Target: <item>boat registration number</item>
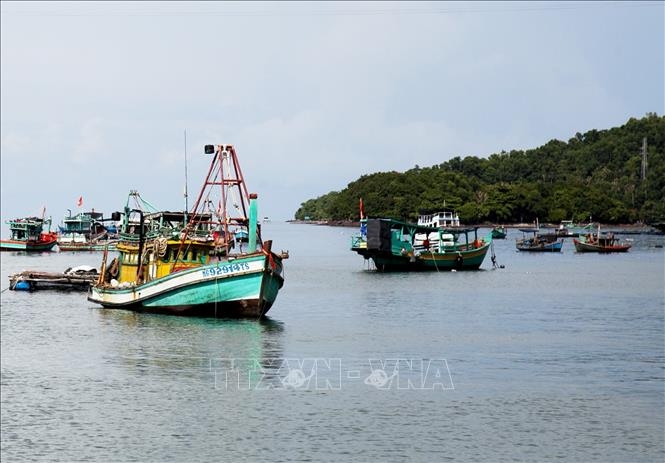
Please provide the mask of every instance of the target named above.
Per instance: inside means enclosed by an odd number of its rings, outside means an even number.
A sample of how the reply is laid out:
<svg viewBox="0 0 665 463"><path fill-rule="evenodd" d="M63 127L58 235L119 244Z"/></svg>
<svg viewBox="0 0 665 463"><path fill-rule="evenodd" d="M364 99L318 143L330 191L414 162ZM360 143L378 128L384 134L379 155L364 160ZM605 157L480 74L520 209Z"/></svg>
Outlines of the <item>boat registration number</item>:
<svg viewBox="0 0 665 463"><path fill-rule="evenodd" d="M250 270L249 263L243 262L239 263L235 263L226 265L223 265L212 268L203 269L202 273L204 277L208 277L221 275L225 275L246 270Z"/></svg>

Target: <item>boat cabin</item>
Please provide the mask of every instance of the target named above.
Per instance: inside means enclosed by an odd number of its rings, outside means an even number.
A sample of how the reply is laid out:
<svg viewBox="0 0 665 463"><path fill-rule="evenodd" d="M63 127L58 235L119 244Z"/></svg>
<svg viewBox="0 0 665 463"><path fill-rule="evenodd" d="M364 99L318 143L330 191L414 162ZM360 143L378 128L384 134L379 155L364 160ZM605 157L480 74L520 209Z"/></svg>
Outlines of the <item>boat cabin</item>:
<svg viewBox="0 0 665 463"><path fill-rule="evenodd" d="M43 226L45 222L50 224L49 218L45 221L43 219L35 217L31 217L27 218L23 218L11 220L7 222L10 227L11 240L22 241L31 241L33 240L38 241L43 230Z"/></svg>

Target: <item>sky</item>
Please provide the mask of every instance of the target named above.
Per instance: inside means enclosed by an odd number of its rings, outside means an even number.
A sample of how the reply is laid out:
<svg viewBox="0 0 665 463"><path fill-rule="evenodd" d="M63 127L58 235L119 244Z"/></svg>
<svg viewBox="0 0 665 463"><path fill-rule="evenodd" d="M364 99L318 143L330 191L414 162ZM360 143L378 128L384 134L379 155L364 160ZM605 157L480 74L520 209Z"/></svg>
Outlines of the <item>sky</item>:
<svg viewBox="0 0 665 463"><path fill-rule="evenodd" d="M650 112L665 114L665 3L656 1L602 2L50 2L0 2L0 126L0 210L3 238L8 235L7 219L46 213L57 225L83 196L83 210L121 211L131 189L162 210L183 210L186 160L189 197L201 188L211 158L203 154L204 144L234 144L248 189L259 194L259 216L290 220L302 202L345 187L362 175L436 165L456 156L486 157L504 150L536 148L553 139L567 141L578 132L616 127Z"/></svg>

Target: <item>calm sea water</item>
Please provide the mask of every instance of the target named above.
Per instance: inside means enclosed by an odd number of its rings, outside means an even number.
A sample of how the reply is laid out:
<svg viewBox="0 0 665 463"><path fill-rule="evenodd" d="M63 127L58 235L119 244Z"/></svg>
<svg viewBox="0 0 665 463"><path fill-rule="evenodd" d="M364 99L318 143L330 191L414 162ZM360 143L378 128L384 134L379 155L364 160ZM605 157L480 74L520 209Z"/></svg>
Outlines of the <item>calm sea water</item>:
<svg viewBox="0 0 665 463"><path fill-rule="evenodd" d="M292 255L285 263L286 282L265 322L183 318L101 309L77 292L3 292L1 296L1 461L43 460L52 461L467 461L662 462L664 458L665 410L665 268L664 236L633 235L634 246L628 254L602 255L576 254L569 239L561 254L528 254L515 252L516 231L494 244L498 263L506 268L492 270L489 255L481 271L416 274L379 274L367 271L363 258L347 250L353 229L279 223L264 224L264 236ZM101 253L52 253L35 255L1 254L1 289L8 287L8 274L29 268L56 271L82 264L100 266Z"/></svg>

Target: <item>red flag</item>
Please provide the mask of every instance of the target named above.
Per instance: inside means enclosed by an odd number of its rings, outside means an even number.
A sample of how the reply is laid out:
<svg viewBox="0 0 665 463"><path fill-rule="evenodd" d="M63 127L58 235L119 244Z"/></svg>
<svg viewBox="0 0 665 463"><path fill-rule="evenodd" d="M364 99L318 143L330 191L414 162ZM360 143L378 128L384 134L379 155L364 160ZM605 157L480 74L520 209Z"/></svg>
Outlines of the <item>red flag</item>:
<svg viewBox="0 0 665 463"><path fill-rule="evenodd" d="M77 204L78 207L82 207L83 203L83 199L81 195L78 199Z"/></svg>
<svg viewBox="0 0 665 463"><path fill-rule="evenodd" d="M360 198L359 202L360 216L361 221L364 217L364 211L363 202L362 198Z"/></svg>

